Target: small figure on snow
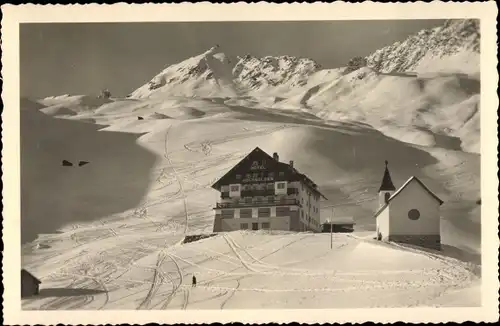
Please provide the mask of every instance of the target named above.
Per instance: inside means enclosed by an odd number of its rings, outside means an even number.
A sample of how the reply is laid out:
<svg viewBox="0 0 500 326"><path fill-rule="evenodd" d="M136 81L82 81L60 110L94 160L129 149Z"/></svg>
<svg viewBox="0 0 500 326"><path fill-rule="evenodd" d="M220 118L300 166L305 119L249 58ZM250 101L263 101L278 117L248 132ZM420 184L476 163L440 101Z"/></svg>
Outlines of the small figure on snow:
<svg viewBox="0 0 500 326"><path fill-rule="evenodd" d="M193 274L192 281L192 287L196 287L197 281L195 276Z"/></svg>

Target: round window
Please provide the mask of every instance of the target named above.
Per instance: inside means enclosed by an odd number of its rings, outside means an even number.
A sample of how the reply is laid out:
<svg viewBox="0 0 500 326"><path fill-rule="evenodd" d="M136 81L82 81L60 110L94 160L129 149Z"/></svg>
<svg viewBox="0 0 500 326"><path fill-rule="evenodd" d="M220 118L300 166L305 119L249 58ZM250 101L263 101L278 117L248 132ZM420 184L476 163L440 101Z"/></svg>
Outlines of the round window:
<svg viewBox="0 0 500 326"><path fill-rule="evenodd" d="M411 209L408 213L408 215L409 219L414 220L418 220L420 216L420 212L416 209Z"/></svg>

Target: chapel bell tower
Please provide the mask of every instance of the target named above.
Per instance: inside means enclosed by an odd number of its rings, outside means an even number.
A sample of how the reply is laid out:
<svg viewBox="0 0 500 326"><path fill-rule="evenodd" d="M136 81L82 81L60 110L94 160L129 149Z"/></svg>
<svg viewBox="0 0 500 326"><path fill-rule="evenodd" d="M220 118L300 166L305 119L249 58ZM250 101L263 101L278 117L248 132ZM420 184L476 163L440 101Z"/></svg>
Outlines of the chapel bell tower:
<svg viewBox="0 0 500 326"><path fill-rule="evenodd" d="M396 189L392 181L388 167L388 162L389 161L385 160L385 169L381 185L379 189L379 207L381 207L385 205L389 199L394 193Z"/></svg>

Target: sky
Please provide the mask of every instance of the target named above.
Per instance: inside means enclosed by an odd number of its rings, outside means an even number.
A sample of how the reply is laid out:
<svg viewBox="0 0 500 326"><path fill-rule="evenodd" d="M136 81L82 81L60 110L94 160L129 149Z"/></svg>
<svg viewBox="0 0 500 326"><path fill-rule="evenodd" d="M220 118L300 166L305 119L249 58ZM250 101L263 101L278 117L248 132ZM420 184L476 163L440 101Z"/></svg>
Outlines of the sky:
<svg viewBox="0 0 500 326"><path fill-rule="evenodd" d="M115 23L62 23L20 24L20 86L21 96L35 98L66 94L97 94L103 89L108 88L114 96L125 96L148 81L167 66L204 52L217 43L221 50L229 55L244 55L248 53L256 56L289 55L314 59L325 68L343 67L353 56L366 56L380 48L400 40L425 28L432 28L442 24L444 20L409 20L391 21L387 20L351 21L246 22L179 22Z"/></svg>

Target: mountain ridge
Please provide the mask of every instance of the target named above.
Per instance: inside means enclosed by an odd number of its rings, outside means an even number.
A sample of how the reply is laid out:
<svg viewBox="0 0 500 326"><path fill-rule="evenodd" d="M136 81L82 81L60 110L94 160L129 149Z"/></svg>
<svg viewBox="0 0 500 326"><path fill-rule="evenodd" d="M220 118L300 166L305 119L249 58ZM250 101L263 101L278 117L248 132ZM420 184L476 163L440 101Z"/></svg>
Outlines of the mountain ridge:
<svg viewBox="0 0 500 326"><path fill-rule="evenodd" d="M152 78L149 82L132 92L129 97L142 98L161 93L172 95L185 95L190 91L177 89L179 85L191 87L190 96L236 96L246 93L253 93L275 88L285 87L302 88L309 84L309 80L316 74L336 69L325 69L313 59L296 57L287 55L258 57L249 55L230 57L223 53L220 47L216 45L205 52L169 66ZM406 39L381 48L364 58L365 65L381 73L413 71L417 73L436 72L457 72L469 74L478 74L480 44L479 20L467 19L465 20L447 20L442 26L431 29L425 29L407 37ZM467 62L461 66L456 61Z"/></svg>

